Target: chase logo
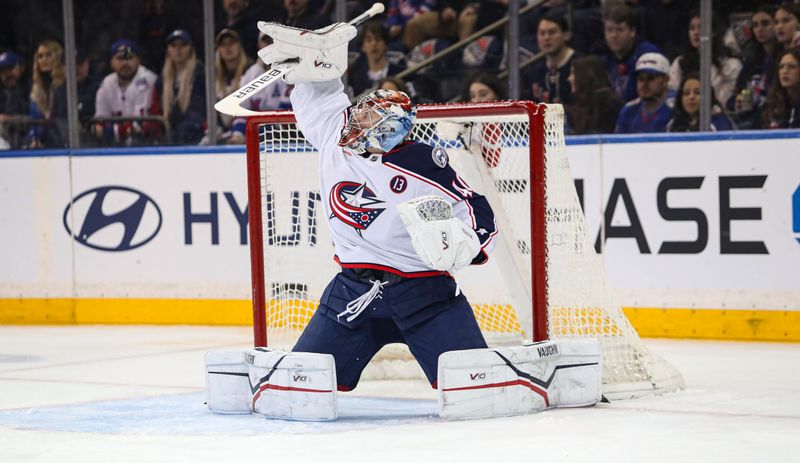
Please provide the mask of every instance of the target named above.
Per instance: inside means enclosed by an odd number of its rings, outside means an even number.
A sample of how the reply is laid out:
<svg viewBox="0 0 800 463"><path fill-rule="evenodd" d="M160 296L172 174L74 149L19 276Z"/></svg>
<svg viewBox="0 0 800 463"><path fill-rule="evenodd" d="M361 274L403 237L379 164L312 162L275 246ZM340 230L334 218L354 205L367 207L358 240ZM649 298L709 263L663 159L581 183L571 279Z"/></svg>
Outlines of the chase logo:
<svg viewBox="0 0 800 463"><path fill-rule="evenodd" d="M64 209L63 222L68 233L78 242L93 249L115 252L135 249L151 241L159 232L162 222L162 214L156 203L144 193L127 187L117 186L104 186L81 193ZM73 225L77 232L72 232Z"/></svg>
<svg viewBox="0 0 800 463"><path fill-rule="evenodd" d="M800 243L800 184L794 192L792 198L792 214L793 232L798 243Z"/></svg>

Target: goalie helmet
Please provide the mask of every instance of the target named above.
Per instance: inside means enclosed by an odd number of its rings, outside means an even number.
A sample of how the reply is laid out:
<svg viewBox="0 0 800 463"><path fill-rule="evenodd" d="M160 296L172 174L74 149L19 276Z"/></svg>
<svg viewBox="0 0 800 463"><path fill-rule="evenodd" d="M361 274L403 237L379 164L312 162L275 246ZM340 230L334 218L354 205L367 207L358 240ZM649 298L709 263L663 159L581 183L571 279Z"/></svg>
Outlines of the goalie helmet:
<svg viewBox="0 0 800 463"><path fill-rule="evenodd" d="M416 116L416 111L409 98L405 93L398 91L379 89L359 99L349 112L348 119L338 143L345 151L354 154L364 154L370 147L386 153L403 141L410 131Z"/></svg>

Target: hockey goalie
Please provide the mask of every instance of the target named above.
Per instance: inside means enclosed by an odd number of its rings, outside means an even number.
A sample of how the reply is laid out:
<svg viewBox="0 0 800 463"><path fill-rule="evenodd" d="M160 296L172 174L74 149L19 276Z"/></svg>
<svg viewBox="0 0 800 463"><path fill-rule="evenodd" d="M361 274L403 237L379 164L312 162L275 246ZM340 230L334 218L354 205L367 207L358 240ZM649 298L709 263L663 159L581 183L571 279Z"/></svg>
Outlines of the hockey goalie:
<svg viewBox="0 0 800 463"><path fill-rule="evenodd" d="M290 98L299 128L319 153L320 190L340 269L323 292L318 308L290 353L263 348L240 351L210 351L206 356L208 407L220 413L257 413L271 418L305 420L331 420L337 417L337 392L354 390L367 363L386 343L406 343L432 386L438 390L440 415L449 418L469 418L522 414L558 407L590 406L600 400L600 348L594 341L559 341L488 349L465 294L460 291L454 272L466 266L483 264L490 258L497 231L491 206L485 197L471 188L449 164L446 150L406 140L417 114L407 94L379 89L351 104L344 92L341 77L346 70L347 44L357 34L353 24L340 23L315 32L260 22L259 26L274 42L259 52L260 58L295 88Z"/></svg>

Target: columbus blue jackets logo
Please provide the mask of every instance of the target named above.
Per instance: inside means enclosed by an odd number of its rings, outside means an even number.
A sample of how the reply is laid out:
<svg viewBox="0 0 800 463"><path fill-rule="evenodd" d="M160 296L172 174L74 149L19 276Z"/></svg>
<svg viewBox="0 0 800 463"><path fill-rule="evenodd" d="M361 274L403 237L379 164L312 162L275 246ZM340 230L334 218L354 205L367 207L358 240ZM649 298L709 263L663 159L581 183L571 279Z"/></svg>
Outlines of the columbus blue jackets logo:
<svg viewBox="0 0 800 463"><path fill-rule="evenodd" d="M330 191L329 202L332 213L331 218L335 217L356 230L359 235L361 235L362 230L366 230L373 222L386 208L369 207L375 205L384 203L384 201L378 199L372 190L367 187L365 183L357 183L348 181L344 181L336 184Z"/></svg>

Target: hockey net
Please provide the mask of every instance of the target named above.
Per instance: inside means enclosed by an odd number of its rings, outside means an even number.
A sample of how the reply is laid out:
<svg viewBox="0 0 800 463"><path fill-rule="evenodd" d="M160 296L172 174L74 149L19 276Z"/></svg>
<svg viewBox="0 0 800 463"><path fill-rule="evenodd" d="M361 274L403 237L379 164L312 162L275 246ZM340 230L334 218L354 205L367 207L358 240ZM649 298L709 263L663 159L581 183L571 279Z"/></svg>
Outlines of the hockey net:
<svg viewBox="0 0 800 463"><path fill-rule="evenodd" d="M488 264L464 269L455 276L471 304L489 345L508 345L533 340L584 337L600 338L604 355L604 395L614 399L675 390L683 386L682 377L672 366L646 348L609 289L603 264L587 237L584 218L565 153L562 106L520 102L420 106L411 139L447 149L451 164L474 190L486 196L494 209L500 238ZM320 202L327 196L320 193L317 152L301 135L290 112L249 118L247 131L249 201L255 344L290 349L316 309L319 296L339 268L333 260L334 250ZM405 346L385 346L365 372L365 378L423 377Z"/></svg>

